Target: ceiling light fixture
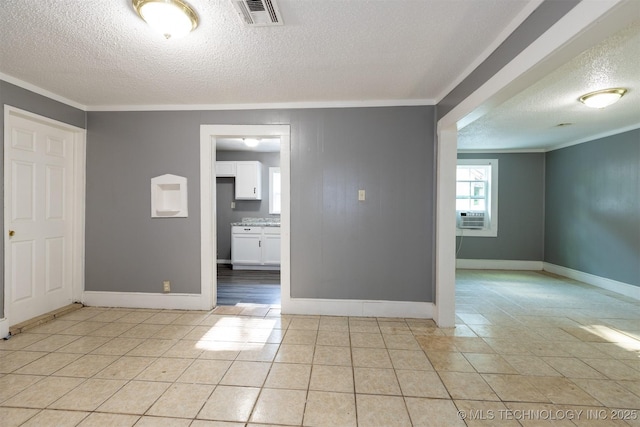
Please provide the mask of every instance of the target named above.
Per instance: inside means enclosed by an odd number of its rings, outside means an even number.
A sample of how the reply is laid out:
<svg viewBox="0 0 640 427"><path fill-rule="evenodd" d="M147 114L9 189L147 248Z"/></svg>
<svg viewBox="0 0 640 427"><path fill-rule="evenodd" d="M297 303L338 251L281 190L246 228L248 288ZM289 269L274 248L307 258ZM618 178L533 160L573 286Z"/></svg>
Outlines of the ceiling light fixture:
<svg viewBox="0 0 640 427"><path fill-rule="evenodd" d="M260 142L259 139L251 138L243 138L243 142L244 142L246 146L251 147L256 147L259 143Z"/></svg>
<svg viewBox="0 0 640 427"><path fill-rule="evenodd" d="M601 109L613 104L619 100L627 91L627 89L621 88L611 88L609 89L600 90L582 95L579 99L579 101L592 108L597 108Z"/></svg>
<svg viewBox="0 0 640 427"><path fill-rule="evenodd" d="M181 0L133 0L132 3L134 8L140 17L156 31L164 35L165 39L183 37L198 26L198 17L194 10L185 2Z"/></svg>

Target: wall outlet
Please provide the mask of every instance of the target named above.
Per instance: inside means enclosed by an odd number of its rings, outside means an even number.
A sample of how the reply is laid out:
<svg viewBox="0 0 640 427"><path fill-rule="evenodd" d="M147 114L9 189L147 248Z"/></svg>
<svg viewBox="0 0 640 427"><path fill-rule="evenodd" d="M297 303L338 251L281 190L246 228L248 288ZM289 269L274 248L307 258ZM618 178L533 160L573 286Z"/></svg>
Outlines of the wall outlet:
<svg viewBox="0 0 640 427"><path fill-rule="evenodd" d="M236 208L236 204L233 200L231 203L231 209L235 209Z"/></svg>
<svg viewBox="0 0 640 427"><path fill-rule="evenodd" d="M358 200L361 201L365 201L366 195L366 194L365 190L362 189L358 191Z"/></svg>
<svg viewBox="0 0 640 427"><path fill-rule="evenodd" d="M164 293L168 293L171 292L171 282L169 281L163 281L163 291Z"/></svg>

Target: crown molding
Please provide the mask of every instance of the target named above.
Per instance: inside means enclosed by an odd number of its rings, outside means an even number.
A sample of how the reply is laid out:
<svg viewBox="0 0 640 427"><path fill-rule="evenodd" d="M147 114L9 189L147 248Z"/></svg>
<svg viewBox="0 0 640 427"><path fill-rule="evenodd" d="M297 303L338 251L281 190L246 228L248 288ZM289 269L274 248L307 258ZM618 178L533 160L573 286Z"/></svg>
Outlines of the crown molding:
<svg viewBox="0 0 640 427"><path fill-rule="evenodd" d="M546 152L554 151L560 149L593 141L615 135L638 129L640 129L640 122L632 125L589 136L584 138L572 141L562 143L549 147L544 150Z"/></svg>
<svg viewBox="0 0 640 427"><path fill-rule="evenodd" d="M1 80L14 85L51 99L65 104L83 111L87 111L87 106L84 105L64 97L44 89L32 84L0 72L0 80Z"/></svg>
<svg viewBox="0 0 640 427"><path fill-rule="evenodd" d="M493 153L497 154L502 153L508 154L509 153L544 153L546 150L543 148L523 148L521 149L459 149L456 151L460 154L476 154Z"/></svg>
<svg viewBox="0 0 640 427"><path fill-rule="evenodd" d="M195 111L246 110L291 109L334 108L379 107L422 106L436 106L436 99L406 99L372 100L326 101L314 101L270 103L219 104L174 104L142 105L100 105L90 106L84 105L14 77L0 73L0 79L14 85L87 112L94 111Z"/></svg>
<svg viewBox="0 0 640 427"><path fill-rule="evenodd" d="M91 106L87 107L87 111L199 111L210 110L214 111L227 110L256 110L279 109L303 109L328 108L382 107L415 106L435 106L435 100L431 99L397 99L395 100L378 100L356 101L318 101L300 102L231 104L196 104L190 105L186 104L148 105L115 105Z"/></svg>

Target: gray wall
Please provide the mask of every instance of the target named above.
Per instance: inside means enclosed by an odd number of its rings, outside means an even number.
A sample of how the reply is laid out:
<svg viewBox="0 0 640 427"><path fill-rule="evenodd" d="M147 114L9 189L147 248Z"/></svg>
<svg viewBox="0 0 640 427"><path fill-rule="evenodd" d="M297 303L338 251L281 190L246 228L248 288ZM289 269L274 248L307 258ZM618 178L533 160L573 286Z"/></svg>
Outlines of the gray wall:
<svg viewBox="0 0 640 427"><path fill-rule="evenodd" d="M546 153L546 188L545 261L558 265L630 284L640 287L640 128L632 131Z"/></svg>
<svg viewBox="0 0 640 427"><path fill-rule="evenodd" d="M292 177L300 179L292 184L292 251L292 291L295 296L314 296L431 301L433 297L433 157L435 108L337 110L285 110L226 112L86 113L0 80L0 102L81 127L88 115L87 273L86 289L158 291L161 279L175 277L180 292L197 292L200 271L195 242L199 240L199 204L194 195L198 195L197 130L200 124L292 124ZM482 65L437 105L438 118L445 115L576 4L578 0L546 1ZM149 178L169 171L189 177L189 218L151 220L142 216L149 213ZM362 204L354 203L350 194L359 187L366 188L369 200ZM417 223L414 234L403 231L392 234L410 221ZM372 244L391 236L388 246ZM417 260L421 267L399 268ZM419 240L421 249L413 253ZM0 291L0 311L4 294ZM295 253L308 248L308 254ZM337 257L348 254L344 261ZM172 221L168 228L163 221Z"/></svg>
<svg viewBox="0 0 640 427"><path fill-rule="evenodd" d="M458 159L495 158L499 159L498 194L498 209L499 221L497 237L464 237L461 245L461 238L457 237L456 248L461 247L457 259L486 259L543 261L544 235L544 182L545 158L544 153L477 153L469 154L458 153Z"/></svg>
<svg viewBox="0 0 640 427"><path fill-rule="evenodd" d="M85 113L81 110L69 106L37 94L4 81L0 79L0 106L8 105L65 123L81 128L85 128ZM4 262L0 262L0 318L4 317ZM4 111L0 115L0 146L4 147ZM0 256L4 261L4 233L0 242ZM4 158L0 162L0 176L4 176ZM4 231L4 210L0 214L2 228ZM4 185L0 189L0 198L4 201ZM3 156L4 150L1 151L0 156Z"/></svg>
<svg viewBox="0 0 640 427"><path fill-rule="evenodd" d="M199 128L201 124L291 124L291 293L293 297L419 301L433 301L434 191L434 107L365 108L235 111L118 112L88 112L86 248L86 290L160 292L162 280L171 280L174 292L199 293L200 278ZM167 172L188 177L189 218L150 219L150 178ZM367 201L357 202L357 189L366 189Z"/></svg>
<svg viewBox="0 0 640 427"><path fill-rule="evenodd" d="M243 161L259 161L263 164L262 177L262 200L253 201L249 200L235 200L235 179L227 177L216 178L216 204L217 226L217 259L231 260L231 222L240 222L243 217L264 218L277 218L281 216L269 214L269 167L280 167L280 152L274 153L235 151L217 151L216 160ZM231 202L236 202L235 209L231 209Z"/></svg>

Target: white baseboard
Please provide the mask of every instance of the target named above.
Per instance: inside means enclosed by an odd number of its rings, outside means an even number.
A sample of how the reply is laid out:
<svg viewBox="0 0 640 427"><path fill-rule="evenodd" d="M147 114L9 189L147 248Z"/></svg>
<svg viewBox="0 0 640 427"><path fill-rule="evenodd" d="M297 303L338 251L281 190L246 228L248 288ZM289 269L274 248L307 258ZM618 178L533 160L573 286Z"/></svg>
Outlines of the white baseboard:
<svg viewBox="0 0 640 427"><path fill-rule="evenodd" d="M375 317L425 318L429 319L433 318L434 303L418 302L359 300L316 299L294 298L282 303L281 310L283 314L320 315ZM88 306L111 307L163 309L194 310L207 310L213 307L203 307L201 294L168 294L86 291L84 294L83 303Z"/></svg>
<svg viewBox="0 0 640 427"><path fill-rule="evenodd" d="M563 276L589 284L601 288L623 295L630 297L637 300L640 300L640 287L617 281L588 273L583 272L569 268L545 262L544 265L544 271Z"/></svg>
<svg viewBox="0 0 640 427"><path fill-rule="evenodd" d="M217 259L216 262L218 264L232 264L232 263L231 259Z"/></svg>
<svg viewBox="0 0 640 427"><path fill-rule="evenodd" d="M9 334L9 323L6 318L2 318L1 320L0 318L0 339L7 337Z"/></svg>
<svg viewBox="0 0 640 427"><path fill-rule="evenodd" d="M512 260L502 260L480 259L456 259L456 268L461 269L471 269L494 270L522 270L539 271L543 270L543 261Z"/></svg>
<svg viewBox="0 0 640 427"><path fill-rule="evenodd" d="M204 301L201 294L155 293L119 292L85 291L83 297L83 304L88 306L109 307L138 308L163 309L192 310L209 310L213 308Z"/></svg>
<svg viewBox="0 0 640 427"><path fill-rule="evenodd" d="M282 300L281 311L284 314L323 315L365 317L388 317L411 318L419 318L432 319L434 311L434 304L429 302L378 301L372 300L356 300L322 299L292 298L287 300Z"/></svg>

